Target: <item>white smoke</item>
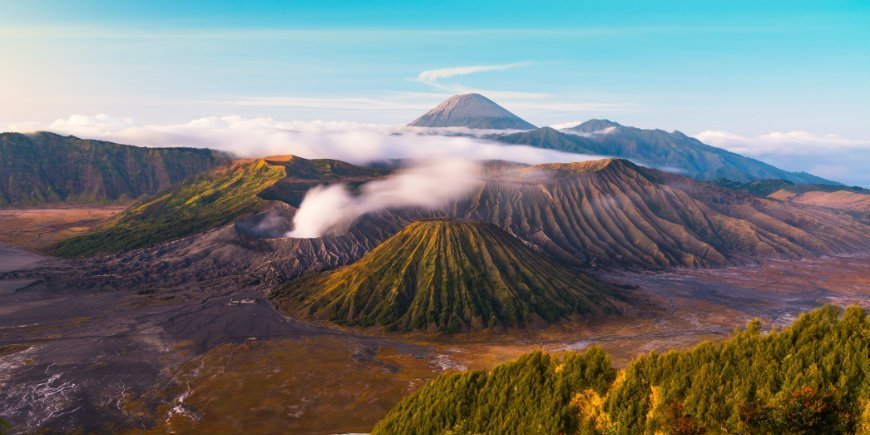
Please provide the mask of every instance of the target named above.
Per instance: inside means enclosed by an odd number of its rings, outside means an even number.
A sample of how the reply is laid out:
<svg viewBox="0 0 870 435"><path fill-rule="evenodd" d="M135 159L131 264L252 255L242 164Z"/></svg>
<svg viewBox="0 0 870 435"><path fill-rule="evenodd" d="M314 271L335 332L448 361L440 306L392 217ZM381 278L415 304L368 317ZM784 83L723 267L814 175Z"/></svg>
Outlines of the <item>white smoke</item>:
<svg viewBox="0 0 870 435"><path fill-rule="evenodd" d="M294 228L285 236L296 238L317 238L331 231L344 230L360 217L366 214L388 209L406 207L438 208L469 193L481 179L479 164L471 160L452 158L441 158L420 162L389 177L364 184L359 195L353 196L346 186L342 184L316 187L308 191L293 219Z"/></svg>

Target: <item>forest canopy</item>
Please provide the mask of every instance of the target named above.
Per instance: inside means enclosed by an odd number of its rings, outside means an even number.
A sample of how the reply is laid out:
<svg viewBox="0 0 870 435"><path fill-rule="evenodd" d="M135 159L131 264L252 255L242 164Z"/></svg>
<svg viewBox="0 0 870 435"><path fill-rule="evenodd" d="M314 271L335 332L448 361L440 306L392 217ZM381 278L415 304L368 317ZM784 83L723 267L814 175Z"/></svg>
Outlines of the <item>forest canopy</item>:
<svg viewBox="0 0 870 435"><path fill-rule="evenodd" d="M399 403L372 431L379 434L408 433L707 433L870 433L870 321L865 310L855 305L844 310L829 305L802 315L788 328L764 333L756 320L724 342L704 342L690 349L641 355L620 371L612 369L608 356L598 347L579 353L569 352L556 356L537 351L488 371L472 371L439 376Z"/></svg>

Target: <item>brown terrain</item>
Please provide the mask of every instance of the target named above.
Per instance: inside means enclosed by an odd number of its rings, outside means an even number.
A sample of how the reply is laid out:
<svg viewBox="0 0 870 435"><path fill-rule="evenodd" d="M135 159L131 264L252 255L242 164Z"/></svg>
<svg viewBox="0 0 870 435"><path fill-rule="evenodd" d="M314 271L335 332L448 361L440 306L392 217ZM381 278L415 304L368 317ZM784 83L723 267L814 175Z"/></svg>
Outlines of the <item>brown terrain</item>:
<svg viewBox="0 0 870 435"><path fill-rule="evenodd" d="M755 317L772 326L787 325L796 314L827 303L870 307L870 243L867 224L848 212L768 199L638 167L621 159L578 164L525 167L507 165L487 172L487 180L468 197L439 210L391 210L362 218L348 232L315 239L287 239L250 232L266 220L286 229L297 208L284 195L298 199L301 188L288 177L268 190L266 207L230 223L135 250L87 259L59 259L0 245L0 413L9 419L16 431L197 433L250 431L257 432L327 433L367 431L403 396L442 371L489 367L534 349L561 351L601 345L619 366L640 353L720 339ZM424 331L393 332L307 321L278 312L265 295L295 277L352 263L414 221L435 216L493 223L499 234L516 236L528 250L617 288L633 312L582 323L571 317L530 328L504 328L449 335ZM83 208L44 211L2 210L2 240L37 250L117 213L117 209ZM320 169L357 174L355 167L322 162Z"/></svg>
<svg viewBox="0 0 870 435"><path fill-rule="evenodd" d="M866 214L870 213L870 194L842 190L830 192L824 191L793 192L785 189L781 189L769 195L767 197L789 202L853 211Z"/></svg>
<svg viewBox="0 0 870 435"><path fill-rule="evenodd" d="M104 205L102 206L60 206L18 209L0 209L0 228L5 228L0 233L0 242L38 252L43 252L59 241L88 232L102 222L127 208L127 205Z"/></svg>
<svg viewBox="0 0 870 435"><path fill-rule="evenodd" d="M109 287L147 285L172 286L199 279L225 278L235 280L278 284L298 276L349 264L415 220L445 217L492 223L557 260L576 267L597 270L661 270L673 267L710 267L746 264L767 258L794 259L823 254L862 252L870 248L870 223L844 211L786 203L637 166L623 160L614 159L582 163L523 167L511 165L488 170L486 180L470 195L439 210L406 209L392 210L364 216L347 232L314 239L275 237L248 229L269 226L279 229L277 235L289 228L299 200L298 189L270 188L260 193L272 199L261 211L212 229L145 248L82 261L75 273L111 278ZM285 202L281 192L289 192L296 204Z"/></svg>
<svg viewBox="0 0 870 435"><path fill-rule="evenodd" d="M49 291L45 283L17 283L30 286L13 294L8 287L0 297L0 345L9 352L0 368L2 415L28 416L12 422L22 426L47 424L62 430L114 431L140 427L156 432L197 433L245 428L258 431L286 430L296 433L330 433L368 430L395 402L433 376L445 370L490 367L536 348L553 351L582 349L591 345L602 346L620 367L639 353L688 346L703 340L719 340L750 319L759 318L769 326L787 325L797 313L827 303L870 306L870 277L866 272L870 257L864 254L803 260L771 260L758 265L712 269L679 269L663 273L625 272L602 274L598 278L624 287L632 300L655 303L645 316L604 320L591 324L565 321L542 328L452 336L402 334L385 337L316 325L284 317L262 298L262 288L229 289L222 280L193 282L182 288L134 288L122 291ZM59 418L70 411L77 419Z"/></svg>

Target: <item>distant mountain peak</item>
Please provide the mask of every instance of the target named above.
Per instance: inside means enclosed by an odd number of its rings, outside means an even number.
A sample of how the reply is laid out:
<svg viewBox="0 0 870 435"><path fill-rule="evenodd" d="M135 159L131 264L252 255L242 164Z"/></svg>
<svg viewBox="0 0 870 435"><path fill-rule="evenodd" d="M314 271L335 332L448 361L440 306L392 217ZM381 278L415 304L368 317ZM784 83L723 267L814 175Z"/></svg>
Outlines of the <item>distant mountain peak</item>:
<svg viewBox="0 0 870 435"><path fill-rule="evenodd" d="M428 127L464 127L486 129L519 129L524 130L537 128L535 126L520 118L491 100L479 94L471 93L452 96L419 118L409 124L409 126Z"/></svg>
<svg viewBox="0 0 870 435"><path fill-rule="evenodd" d="M588 133L601 131L610 128L617 128L624 127L620 124L606 119L593 119L582 123L574 127L568 128L567 130L586 132Z"/></svg>

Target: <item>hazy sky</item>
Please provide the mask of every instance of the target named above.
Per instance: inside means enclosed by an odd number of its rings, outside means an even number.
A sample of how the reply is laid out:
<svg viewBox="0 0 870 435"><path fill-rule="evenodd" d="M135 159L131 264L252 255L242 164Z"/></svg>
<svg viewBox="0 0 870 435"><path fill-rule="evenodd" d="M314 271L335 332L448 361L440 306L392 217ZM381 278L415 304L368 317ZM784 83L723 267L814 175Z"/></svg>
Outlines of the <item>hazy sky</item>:
<svg viewBox="0 0 870 435"><path fill-rule="evenodd" d="M584 2L439 1L435 2L347 1L15 1L0 0L0 126L41 128L72 115L107 115L103 118L138 125L180 123L207 116L271 117L283 120L341 120L385 124L406 123L454 92L480 91L537 126L603 117L645 128L677 129L734 148L783 164L763 152L789 153L794 143L823 149L832 141L868 152L870 125L870 1ZM787 169L812 169L811 162L790 157ZM763 143L763 150L752 150L756 142Z"/></svg>

